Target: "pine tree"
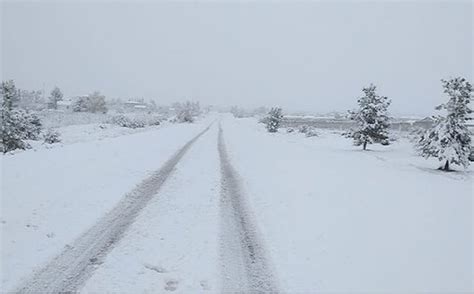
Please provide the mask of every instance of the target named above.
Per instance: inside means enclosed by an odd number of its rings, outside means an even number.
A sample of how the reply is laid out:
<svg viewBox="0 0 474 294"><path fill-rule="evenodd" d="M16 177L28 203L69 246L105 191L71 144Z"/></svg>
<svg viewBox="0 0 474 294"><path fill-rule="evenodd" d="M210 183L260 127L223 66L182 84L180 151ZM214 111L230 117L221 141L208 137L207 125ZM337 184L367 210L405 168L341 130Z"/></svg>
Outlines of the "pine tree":
<svg viewBox="0 0 474 294"><path fill-rule="evenodd" d="M63 94L59 88L57 87L55 87L51 92L49 99L48 106L49 108L53 109L57 109L57 103L63 99Z"/></svg>
<svg viewBox="0 0 474 294"><path fill-rule="evenodd" d="M264 120L265 125L268 132L277 132L283 118L282 109L278 107L273 107L269 112L267 116Z"/></svg>
<svg viewBox="0 0 474 294"><path fill-rule="evenodd" d="M14 109L13 107L18 99L18 92L13 81L3 81L0 89L0 93L2 97L1 120L1 139L0 150L5 153L12 150L29 148L29 144L23 140L36 140L41 131L41 122L37 116L24 111L20 109Z"/></svg>
<svg viewBox="0 0 474 294"><path fill-rule="evenodd" d="M376 94L376 86L372 84L368 87L362 89L365 95L358 99L359 109L356 111L350 111L350 118L356 122L358 126L357 130L349 132L347 135L353 139L356 146L363 146L363 150L366 150L367 144L377 143L388 144L388 138L389 118L387 112L388 107L391 102L386 96L380 96Z"/></svg>
<svg viewBox="0 0 474 294"><path fill-rule="evenodd" d="M9 80L7 81L3 81L1 85L0 93L2 96L2 110L8 111L12 110L12 109L14 105L18 100L19 99L17 90L15 84L13 80Z"/></svg>
<svg viewBox="0 0 474 294"><path fill-rule="evenodd" d="M448 80L442 80L444 91L449 97L448 103L439 105L436 110L446 110L446 117L440 116L436 117L436 121L433 127L424 133L415 146L421 156L426 158L433 157L437 158L444 165L439 168L445 171L450 171L450 164L456 164L465 167L469 165L469 157L471 146L471 140L470 133L465 122L472 119L470 115L472 112L468 105L472 98L472 85L463 78L458 77Z"/></svg>

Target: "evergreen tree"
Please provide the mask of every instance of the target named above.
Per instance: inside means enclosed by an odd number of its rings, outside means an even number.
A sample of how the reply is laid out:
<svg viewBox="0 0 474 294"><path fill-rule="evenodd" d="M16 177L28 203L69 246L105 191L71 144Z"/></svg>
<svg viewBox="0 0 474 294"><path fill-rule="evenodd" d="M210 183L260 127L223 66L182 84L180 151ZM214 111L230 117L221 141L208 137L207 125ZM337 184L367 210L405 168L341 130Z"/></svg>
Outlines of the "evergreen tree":
<svg viewBox="0 0 474 294"><path fill-rule="evenodd" d="M268 132L277 132L283 118L282 109L278 107L273 107L269 112L267 116L264 120L265 125Z"/></svg>
<svg viewBox="0 0 474 294"><path fill-rule="evenodd" d="M15 149L24 149L29 148L29 144L23 140L36 140L41 130L41 123L38 117L34 115L19 109L13 109L14 103L17 99L18 92L13 81L9 80L1 83L0 93L2 97L1 120L1 139L0 150L5 153Z"/></svg>
<svg viewBox="0 0 474 294"><path fill-rule="evenodd" d="M424 133L416 144L416 148L421 155L426 158L433 157L437 158L444 165L439 168L445 171L450 171L450 164L456 164L465 167L469 165L469 157L471 146L471 140L470 133L467 127L466 122L471 119L470 115L472 112L468 105L472 98L472 85L463 78L458 77L447 81L442 79L444 91L449 97L448 103L439 105L436 110L446 110L446 117L438 116L433 127Z"/></svg>
<svg viewBox="0 0 474 294"><path fill-rule="evenodd" d="M17 103L19 98L18 96L18 92L16 88L15 84L13 80L7 80L9 81L4 81L2 82L0 92L2 96L2 110L8 111L12 110L13 106Z"/></svg>
<svg viewBox="0 0 474 294"><path fill-rule="evenodd" d="M363 146L363 150L366 150L367 144L377 143L388 144L388 136L389 118L387 112L388 107L391 102L386 96L380 96L376 94L376 86L372 84L369 87L363 88L364 95L358 99L359 109L356 111L350 111L350 118L356 122L358 126L357 130L349 132L347 135L353 139L356 146Z"/></svg>
<svg viewBox="0 0 474 294"><path fill-rule="evenodd" d="M57 87L55 87L51 92L49 99L48 106L49 108L53 109L57 109L57 102L62 100L63 98L63 94L59 88Z"/></svg>

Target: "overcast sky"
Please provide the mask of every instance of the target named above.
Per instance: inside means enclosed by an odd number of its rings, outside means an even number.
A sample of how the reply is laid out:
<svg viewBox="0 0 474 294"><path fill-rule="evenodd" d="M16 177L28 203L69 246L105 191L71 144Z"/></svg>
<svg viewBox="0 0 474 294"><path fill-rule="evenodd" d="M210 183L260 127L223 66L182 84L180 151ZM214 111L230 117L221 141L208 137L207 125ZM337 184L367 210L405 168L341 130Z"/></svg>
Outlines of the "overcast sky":
<svg viewBox="0 0 474 294"><path fill-rule="evenodd" d="M98 1L62 3L56 2L11 2L2 3L1 27L2 31L2 79L14 79L20 88L49 90L55 85L59 86L67 96L85 94L98 89L108 97L155 99L159 103L168 103L176 100L195 99L207 104L255 106L264 105L279 105L288 110L305 110L319 112L354 108L362 87L372 82L377 85L380 93L392 99L391 113L395 115L408 114L424 115L433 113L433 107L444 100L440 79L460 75L473 80L473 9L471 1L459 2L328 2L173 2L110 2Z"/></svg>

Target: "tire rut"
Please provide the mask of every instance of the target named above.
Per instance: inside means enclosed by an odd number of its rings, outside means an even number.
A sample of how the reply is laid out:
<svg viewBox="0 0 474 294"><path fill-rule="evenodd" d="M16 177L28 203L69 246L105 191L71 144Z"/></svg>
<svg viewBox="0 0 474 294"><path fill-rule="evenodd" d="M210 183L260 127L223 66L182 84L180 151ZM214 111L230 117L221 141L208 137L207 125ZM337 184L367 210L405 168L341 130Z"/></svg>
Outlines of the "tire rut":
<svg viewBox="0 0 474 294"><path fill-rule="evenodd" d="M33 273L16 291L22 293L52 293L77 292L103 262L105 258L118 242L140 212L157 193L177 164L194 143L205 133L209 130L212 124L189 141L170 158L165 163L162 167L140 183L130 192L124 196L117 205L90 228L76 239L72 245L66 245L63 251L43 267Z"/></svg>
<svg viewBox="0 0 474 294"><path fill-rule="evenodd" d="M262 241L259 236L259 233L252 214L250 208L247 203L239 181L239 176L229 161L226 149L221 126L219 124L218 146L221 168L221 199L220 203L221 227L221 250L220 254L221 258L223 275L222 280L222 292L227 293L279 293L276 278L272 270Z"/></svg>

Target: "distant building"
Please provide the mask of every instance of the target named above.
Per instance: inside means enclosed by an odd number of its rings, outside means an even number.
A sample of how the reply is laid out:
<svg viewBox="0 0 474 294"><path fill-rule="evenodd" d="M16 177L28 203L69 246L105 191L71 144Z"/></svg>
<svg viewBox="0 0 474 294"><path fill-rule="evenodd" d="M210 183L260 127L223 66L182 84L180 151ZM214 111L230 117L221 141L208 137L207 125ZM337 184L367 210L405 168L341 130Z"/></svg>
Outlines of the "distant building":
<svg viewBox="0 0 474 294"><path fill-rule="evenodd" d="M415 127L419 127L427 129L433 126L434 122L434 119L431 117L425 117L425 118L414 122L413 125Z"/></svg>
<svg viewBox="0 0 474 294"><path fill-rule="evenodd" d="M57 109L60 110L64 111L68 111L72 110L72 104L73 104L72 100L68 100L70 99L66 100L61 100L57 102Z"/></svg>
<svg viewBox="0 0 474 294"><path fill-rule="evenodd" d="M140 111L144 111L148 109L148 105L143 102L129 100L125 102L124 103L125 109L133 111L133 110Z"/></svg>

